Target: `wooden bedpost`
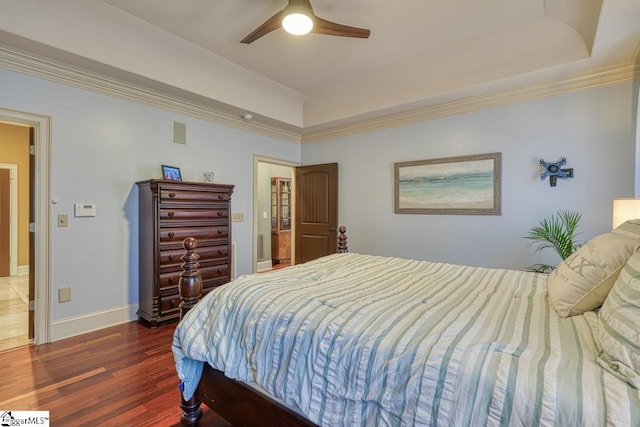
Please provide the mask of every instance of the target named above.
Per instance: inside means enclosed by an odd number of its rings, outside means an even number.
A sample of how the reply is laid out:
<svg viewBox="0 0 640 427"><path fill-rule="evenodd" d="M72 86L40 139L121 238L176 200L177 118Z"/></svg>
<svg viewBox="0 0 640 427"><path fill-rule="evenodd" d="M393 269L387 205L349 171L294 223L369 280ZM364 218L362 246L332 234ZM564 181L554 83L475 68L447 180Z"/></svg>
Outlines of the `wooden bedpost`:
<svg viewBox="0 0 640 427"><path fill-rule="evenodd" d="M194 252L197 245L197 239L188 236L183 242L183 246L186 251L182 257L183 263L182 265L183 271L180 277L178 286L181 299L180 306L180 319L199 301L202 289L202 280L200 271L198 269L199 265L198 260L200 256ZM201 402L193 395L188 401L181 397L181 402L180 407L182 408L181 423L185 426L195 426L202 417L203 413L201 407Z"/></svg>
<svg viewBox="0 0 640 427"><path fill-rule="evenodd" d="M338 230L339 234L338 238L337 253L347 253L348 251L347 241L347 237L345 233L346 231L346 227L344 226L340 226Z"/></svg>
<svg viewBox="0 0 640 427"><path fill-rule="evenodd" d="M200 256L194 252L197 245L197 239L188 236L183 242L183 246L186 251L182 257L183 263L182 265L183 271L180 277L178 287L181 298L180 309L180 319L200 300L202 288L202 281L201 274L198 269L199 265L198 260Z"/></svg>

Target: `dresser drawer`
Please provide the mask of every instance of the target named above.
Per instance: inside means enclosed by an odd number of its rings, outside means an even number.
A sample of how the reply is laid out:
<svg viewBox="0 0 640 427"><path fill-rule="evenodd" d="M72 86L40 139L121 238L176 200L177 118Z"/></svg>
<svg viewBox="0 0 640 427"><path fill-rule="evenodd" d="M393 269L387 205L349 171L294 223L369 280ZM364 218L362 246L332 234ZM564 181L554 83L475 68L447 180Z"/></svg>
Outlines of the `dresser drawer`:
<svg viewBox="0 0 640 427"><path fill-rule="evenodd" d="M214 260L224 258L229 256L229 245L217 245L213 246L201 247L196 248L196 253L200 254L200 262L202 263L208 260Z"/></svg>
<svg viewBox="0 0 640 427"><path fill-rule="evenodd" d="M182 271L176 271L178 270L160 274L159 286L163 292L167 292L172 293L174 292L167 290L174 287L177 293L177 287L179 283L179 279Z"/></svg>
<svg viewBox="0 0 640 427"><path fill-rule="evenodd" d="M182 261L181 257L183 256L185 252L184 250L175 249L173 250L165 250L160 252L160 268L164 268L170 266L177 265L181 265L183 261Z"/></svg>
<svg viewBox="0 0 640 427"><path fill-rule="evenodd" d="M218 279L225 278L224 283L228 281L230 276L229 263L223 263L222 264L218 264L201 267L199 269L203 282L207 282ZM176 270L160 274L160 290L162 295L176 293L178 292L177 288L182 270L178 269Z"/></svg>
<svg viewBox="0 0 640 427"><path fill-rule="evenodd" d="M208 191L204 191L167 188L161 188L160 193L160 203L167 203L173 202L182 203L206 203L225 202L230 200L230 195L228 190L222 188L218 191L214 188Z"/></svg>
<svg viewBox="0 0 640 427"><path fill-rule="evenodd" d="M160 297L160 305L161 315L165 316L174 313L179 313L179 306L181 302L181 299L177 288L175 288L175 292L168 293ZM207 284L210 286L203 286L201 297L202 298L212 290L224 284L224 282L212 282Z"/></svg>
<svg viewBox="0 0 640 427"><path fill-rule="evenodd" d="M201 263L205 262L209 260L214 260L224 258L229 255L229 245L218 245L216 246L199 247L195 250L200 257L198 261ZM160 253L160 267L162 268L173 265L182 266L182 257L185 253L184 249L172 249L170 250L162 250Z"/></svg>
<svg viewBox="0 0 640 427"><path fill-rule="evenodd" d="M185 238L190 237L195 237L198 241L202 240L228 237L229 233L229 225L221 225L217 226L197 227L166 227L160 228L160 243L182 243ZM199 252L197 248L195 252Z"/></svg>
<svg viewBox="0 0 640 427"><path fill-rule="evenodd" d="M218 278L216 279L210 279L204 282L203 290L202 292L202 296L206 295L209 292L213 289L214 289L226 284L230 281L226 278Z"/></svg>
<svg viewBox="0 0 640 427"><path fill-rule="evenodd" d="M229 264L221 264L205 267L201 267L200 269L203 281L208 281L211 279L226 278L230 277Z"/></svg>
<svg viewBox="0 0 640 427"><path fill-rule="evenodd" d="M160 306L160 310L162 315L166 315L170 313L179 311L179 305L181 301L180 295L179 294L174 294L161 297Z"/></svg>
<svg viewBox="0 0 640 427"><path fill-rule="evenodd" d="M160 220L164 222L169 221L180 221L191 220L198 221L220 219L226 219L229 215L228 209L222 208L217 209L215 208L210 208L196 209L192 208L188 209L166 207L160 209Z"/></svg>

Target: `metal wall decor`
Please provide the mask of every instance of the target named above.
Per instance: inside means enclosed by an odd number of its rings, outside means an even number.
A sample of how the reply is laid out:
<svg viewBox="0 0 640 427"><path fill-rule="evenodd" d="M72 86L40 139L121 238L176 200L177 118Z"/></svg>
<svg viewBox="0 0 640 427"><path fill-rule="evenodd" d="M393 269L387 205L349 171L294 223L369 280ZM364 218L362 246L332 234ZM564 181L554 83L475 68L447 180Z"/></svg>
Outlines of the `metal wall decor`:
<svg viewBox="0 0 640 427"><path fill-rule="evenodd" d="M564 157L557 162L550 163L546 162L542 159L540 159L540 164L545 170L541 175L541 180L544 180L548 175L551 188L552 187L555 187L557 182L557 178L567 179L568 178L573 178L573 168L562 168L566 163L566 158Z"/></svg>

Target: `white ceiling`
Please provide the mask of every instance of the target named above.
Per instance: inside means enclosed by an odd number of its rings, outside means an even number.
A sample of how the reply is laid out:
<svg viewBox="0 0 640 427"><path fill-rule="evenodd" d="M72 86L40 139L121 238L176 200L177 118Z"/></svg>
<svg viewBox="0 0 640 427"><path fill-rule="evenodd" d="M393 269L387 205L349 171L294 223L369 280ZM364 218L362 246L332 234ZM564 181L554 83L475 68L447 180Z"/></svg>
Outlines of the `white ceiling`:
<svg viewBox="0 0 640 427"><path fill-rule="evenodd" d="M315 0L311 3L317 15L335 22L372 29L369 40L343 38L313 34L296 37L279 30L265 36L251 45L238 44L241 39L287 4L287 0L224 0L210 1L188 0L102 0L109 4L306 95L329 88L340 82L352 80L388 69L396 70L427 58L432 66L443 61L450 62L452 57L473 57L476 53L472 46L485 45L489 50L482 53L503 61L519 50L548 49L545 56L559 50L570 59L588 54L582 40L574 40L582 46L565 46L566 33L574 32L564 24L546 18L543 2L539 0L499 0L481 1L473 0L441 1L405 0L400 2L367 0ZM507 42L495 47L495 39Z"/></svg>
<svg viewBox="0 0 640 427"><path fill-rule="evenodd" d="M0 14L0 31L112 67L98 71L107 72L117 69L224 104L235 111L245 111L265 120L302 131L319 130L500 90L547 82L558 82L569 77L599 73L612 67L623 67L637 62L640 39L640 0L311 0L316 15L334 22L372 30L369 40L320 35L292 36L279 29L246 46L238 41L287 4L286 0L58 0L53 7L48 0L0 0L7 13Z"/></svg>

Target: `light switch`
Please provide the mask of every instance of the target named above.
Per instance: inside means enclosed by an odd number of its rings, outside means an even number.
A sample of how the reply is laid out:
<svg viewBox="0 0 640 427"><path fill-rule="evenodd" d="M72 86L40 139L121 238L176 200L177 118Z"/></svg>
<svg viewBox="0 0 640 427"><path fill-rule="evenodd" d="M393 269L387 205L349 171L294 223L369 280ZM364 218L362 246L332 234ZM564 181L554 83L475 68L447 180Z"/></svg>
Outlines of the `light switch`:
<svg viewBox="0 0 640 427"><path fill-rule="evenodd" d="M64 214L59 214L57 218L58 220L58 227L68 227L68 215Z"/></svg>
<svg viewBox="0 0 640 427"><path fill-rule="evenodd" d="M96 203L77 203L73 206L75 206L75 217L96 217Z"/></svg>
<svg viewBox="0 0 640 427"><path fill-rule="evenodd" d="M232 221L235 222L240 222L244 221L244 217L243 213L233 213L232 216Z"/></svg>

